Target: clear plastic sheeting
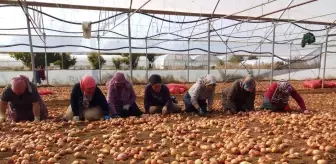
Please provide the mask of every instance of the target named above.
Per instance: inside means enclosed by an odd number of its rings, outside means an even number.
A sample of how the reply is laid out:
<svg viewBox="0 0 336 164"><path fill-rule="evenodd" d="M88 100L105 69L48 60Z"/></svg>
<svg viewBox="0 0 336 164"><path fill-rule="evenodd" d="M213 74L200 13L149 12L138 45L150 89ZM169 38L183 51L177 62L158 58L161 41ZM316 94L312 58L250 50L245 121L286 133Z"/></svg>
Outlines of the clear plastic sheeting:
<svg viewBox="0 0 336 164"><path fill-rule="evenodd" d="M81 37L68 37L50 36L46 38L47 52L92 52L98 50L98 44L97 39L93 38L89 39L85 39ZM167 54L188 54L188 42L184 40L179 41L159 39L161 40L147 40L147 49L148 53ZM0 45L1 52L29 52L29 47L28 36L0 36L0 41L9 41L7 44ZM100 38L100 45L101 53L128 53L128 39L124 38L112 39L114 38ZM226 43L230 50L227 50L228 54L232 54L232 52L236 54L247 55L251 54L250 52L254 52L252 54L256 54L260 53L259 48L261 43L255 43L233 42L234 41ZM207 54L207 41L203 40L190 41L189 49L189 53L198 55L201 54ZM210 52L219 56L226 53L226 45L220 41L212 41ZM137 53L145 53L146 49L146 43L144 39L134 39L132 42L132 52ZM288 56L290 44L276 44L275 49L275 54L281 56ZM32 40L34 47L34 52L44 52L44 44L38 36L32 36ZM263 55L271 56L272 48L272 43L263 43L261 51ZM301 54L306 54L315 48L321 47L321 45L310 45L305 48L300 48L300 45L295 45ZM330 47L329 50L332 51L336 47ZM14 46L5 46L7 45L16 45Z"/></svg>
<svg viewBox="0 0 336 164"><path fill-rule="evenodd" d="M208 1L210 0L185 0L181 1L173 0L151 0L147 5L143 7L143 9L165 11L206 14L211 14L217 2L216 0ZM331 6L335 6L336 1L332 0L321 0L308 4L303 7L291 9L291 10L285 13L285 17L289 19L303 19L308 17L312 17L322 15L326 13L330 13L335 12L334 8ZM256 5L268 2L270 0L243 0L235 1L221 0L214 14L225 14L229 15L240 11L243 9L250 8ZM106 7L125 8L129 8L130 0L92 0L88 1L78 0L58 0L57 3L60 7L62 3L63 4L77 5L92 6L97 6L102 8ZM268 13L279 9L287 7L289 1L278 0L274 2L264 5L264 13ZM258 9L254 9L240 13L239 15L250 16L258 16L262 14L261 8L256 8ZM327 16L323 18L316 18L311 20L331 22L335 20L335 15L331 16ZM147 0L137 0L133 1L132 8L136 9L142 6ZM56 2L53 0L33 0L36 2L46 2L54 4ZM308 1L306 0L295 0L291 6ZM277 13L275 14L269 15L266 17L273 18L278 18L281 13ZM57 7L56 3L54 7Z"/></svg>
<svg viewBox="0 0 336 164"><path fill-rule="evenodd" d="M147 81L149 75L159 69L166 69L160 71L174 70L173 79L178 78L183 81L192 81L210 72L224 81L251 74L271 79L285 76L289 79L297 78L299 71L306 76L313 77L319 77L321 70L321 60L324 56L324 50L328 52L328 59L336 53L335 46L335 31L334 26L323 26L326 22L331 24L336 19L336 15L331 6L335 6L336 2L332 0L317 1L309 0L292 0L288 1L274 0L242 0L238 2L226 1L186 0L182 1L170 0L141 0L133 1L132 9L137 10L141 7L141 13L133 13L127 22L130 0L91 1L67 0L60 0L56 2L49 0L37 0L33 2L47 2L55 6L48 7L28 7L31 18L32 46L29 41L26 16L20 7L11 5L0 6L1 21L0 34L0 51L5 53L14 52L31 52L30 45L33 53L67 52L78 56L78 67L87 66L86 60L88 52L98 52L108 60L106 66L113 67L112 55L138 53L142 54L139 68L127 67L132 81L143 77ZM316 38L315 43L301 47L302 36L308 32L312 32ZM91 27L91 39L84 39L82 29L82 22L92 22ZM248 17L244 20L224 17L220 18L217 14L222 14ZM96 10L74 9L76 5L96 6ZM106 73L100 69L95 74L101 83ZM298 21L319 21L324 23L303 24ZM149 62L145 55L155 55L155 60ZM72 4L74 8L61 8L63 4ZM316 66L301 68L303 64L313 65L316 62ZM234 54L245 57L243 59L232 58ZM46 39L42 40L41 33L46 33ZM275 18L267 21L257 18ZM326 42L328 42L327 50L323 48ZM294 59L301 62L295 66ZM170 77L170 71L164 75ZM250 17L258 17L252 21ZM329 36L325 32L329 30ZM7 13L12 13L9 17ZM135 73L133 77L133 68ZM216 15L208 15L212 13Z"/></svg>

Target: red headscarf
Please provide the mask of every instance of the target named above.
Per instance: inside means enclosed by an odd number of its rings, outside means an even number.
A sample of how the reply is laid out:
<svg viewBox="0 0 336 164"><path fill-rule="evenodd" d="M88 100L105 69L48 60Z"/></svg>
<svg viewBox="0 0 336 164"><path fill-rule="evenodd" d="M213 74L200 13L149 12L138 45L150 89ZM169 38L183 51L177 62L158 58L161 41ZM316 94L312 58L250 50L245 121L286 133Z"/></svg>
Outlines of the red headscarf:
<svg viewBox="0 0 336 164"><path fill-rule="evenodd" d="M94 90L96 86L96 82L94 78L93 77L89 75L85 75L81 80L80 83L80 87L84 95L92 95L94 92ZM92 91L87 92L86 89L92 89Z"/></svg>
<svg viewBox="0 0 336 164"><path fill-rule="evenodd" d="M18 95L19 95L23 94L26 90L27 88L29 92L32 92L31 86L29 84L29 78L23 75L19 75L18 77L14 77L11 81L11 88L14 93Z"/></svg>

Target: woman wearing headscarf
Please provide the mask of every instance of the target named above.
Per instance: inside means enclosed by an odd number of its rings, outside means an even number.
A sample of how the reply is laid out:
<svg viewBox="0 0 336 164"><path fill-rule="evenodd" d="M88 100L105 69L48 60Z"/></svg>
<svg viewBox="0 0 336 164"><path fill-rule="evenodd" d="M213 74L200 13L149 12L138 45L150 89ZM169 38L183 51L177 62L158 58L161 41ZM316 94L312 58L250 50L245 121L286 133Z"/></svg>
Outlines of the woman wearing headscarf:
<svg viewBox="0 0 336 164"><path fill-rule="evenodd" d="M252 76L248 76L243 79L241 79L234 81L231 87L227 88L225 88L222 92L222 106L224 110L224 111L228 111L230 113L244 112L254 110L254 104L256 92L256 84L254 79Z"/></svg>
<svg viewBox="0 0 336 164"><path fill-rule="evenodd" d="M110 112L113 114L116 114L123 118L125 117L134 116L141 116L142 114L137 104L136 103L136 97L132 84L128 81L126 79L123 73L119 72L116 72L112 78L107 84L108 93L107 94L107 100Z"/></svg>
<svg viewBox="0 0 336 164"><path fill-rule="evenodd" d="M99 87L97 87L95 80L92 76L86 75L80 81L80 82L75 84L72 89L70 100L70 105L67 110L65 117L67 120L71 120L71 119L75 121L84 120L92 121L104 119L106 120L110 119L109 111L107 102L105 96L102 92Z"/></svg>
<svg viewBox="0 0 336 164"><path fill-rule="evenodd" d="M145 89L144 100L144 105L146 113L154 114L155 113L160 113L164 114L171 113L178 113L182 110L181 109L178 105L172 102L172 99L168 88L166 85L162 84L162 80L160 75L154 74L149 79L149 83L146 87Z"/></svg>
<svg viewBox="0 0 336 164"><path fill-rule="evenodd" d="M185 105L185 111L188 112L193 112L197 111L199 115L204 116L208 110L207 111L207 106L211 111L212 107L216 84L216 80L214 76L210 74L206 76L197 80L184 96L183 98Z"/></svg>
<svg viewBox="0 0 336 164"><path fill-rule="evenodd" d="M0 109L0 122L4 122L6 117L5 114L8 107L8 119L12 120L16 122L21 121L33 121L37 122L47 118L48 114L47 108L39 93L35 84L29 81L28 77L23 75L18 76L12 79L10 84L5 87L3 91L1 96Z"/></svg>
<svg viewBox="0 0 336 164"><path fill-rule="evenodd" d="M302 112L306 113L310 113L309 112L306 108L305 103L303 99L300 95L289 82L284 80L280 80L280 81L273 83L268 89L264 95L262 107L260 108L269 109L276 112L286 111L290 110L289 104L288 104L290 95L297 102L300 107Z"/></svg>

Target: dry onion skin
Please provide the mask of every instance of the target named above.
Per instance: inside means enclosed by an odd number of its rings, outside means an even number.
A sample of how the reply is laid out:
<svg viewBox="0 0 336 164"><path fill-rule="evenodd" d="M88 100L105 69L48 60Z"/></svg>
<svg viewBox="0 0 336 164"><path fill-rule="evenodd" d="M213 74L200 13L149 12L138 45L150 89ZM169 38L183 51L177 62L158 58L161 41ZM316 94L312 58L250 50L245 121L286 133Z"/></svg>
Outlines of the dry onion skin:
<svg viewBox="0 0 336 164"><path fill-rule="evenodd" d="M17 163L21 164L38 163L48 164L61 163L83 164L90 163L128 163L135 164L139 163L154 164L167 163L202 164L233 163L231 164L270 163L283 164L292 162L326 164L336 161L336 118L333 104L321 98L328 96L332 102L336 100L336 96L333 92L327 94L306 94L302 95L307 103L308 108L312 110L313 114L308 115L296 113L273 113L266 111L258 111L229 116L217 111L209 116L202 118L192 114L175 114L163 116L159 115L145 115L141 118L113 119L108 121L84 122L77 123L52 120L43 121L39 123L17 123L5 122L0 125L0 163ZM53 107L49 108L51 116L61 116L67 107L63 107ZM217 98L214 105L216 109L220 110L220 102ZM261 97L257 96L255 104L259 105ZM64 93L68 91L60 90ZM296 106L291 102L291 106Z"/></svg>

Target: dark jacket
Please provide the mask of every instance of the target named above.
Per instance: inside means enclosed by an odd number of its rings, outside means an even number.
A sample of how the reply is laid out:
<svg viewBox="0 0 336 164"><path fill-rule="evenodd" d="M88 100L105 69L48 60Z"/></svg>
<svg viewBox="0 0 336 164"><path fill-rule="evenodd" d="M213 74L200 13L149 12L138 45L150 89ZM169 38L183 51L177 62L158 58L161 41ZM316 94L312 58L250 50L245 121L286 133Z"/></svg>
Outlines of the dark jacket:
<svg viewBox="0 0 336 164"><path fill-rule="evenodd" d="M79 116L80 112L83 112L83 94L81 90L79 82L73 86L73 88L71 94L70 102L72 110L74 114L74 116ZM109 110L107 102L105 96L102 92L99 87L96 87L96 89L92 99L90 102L89 107L100 106L100 107L103 111L104 115L105 116L109 115Z"/></svg>
<svg viewBox="0 0 336 164"><path fill-rule="evenodd" d="M236 80L232 85L231 87L227 88L224 89L222 93L222 102L223 108L228 109L230 109L234 111L249 110L253 110L254 108L254 104L256 93L256 88L254 88L252 92L249 92L244 89L241 85L241 80Z"/></svg>
<svg viewBox="0 0 336 164"><path fill-rule="evenodd" d="M160 92L155 92L153 89L151 84L148 84L145 89L144 100L144 106L147 114L149 111L150 106L164 106L168 107L171 105L172 101L168 87L166 85L162 84Z"/></svg>

